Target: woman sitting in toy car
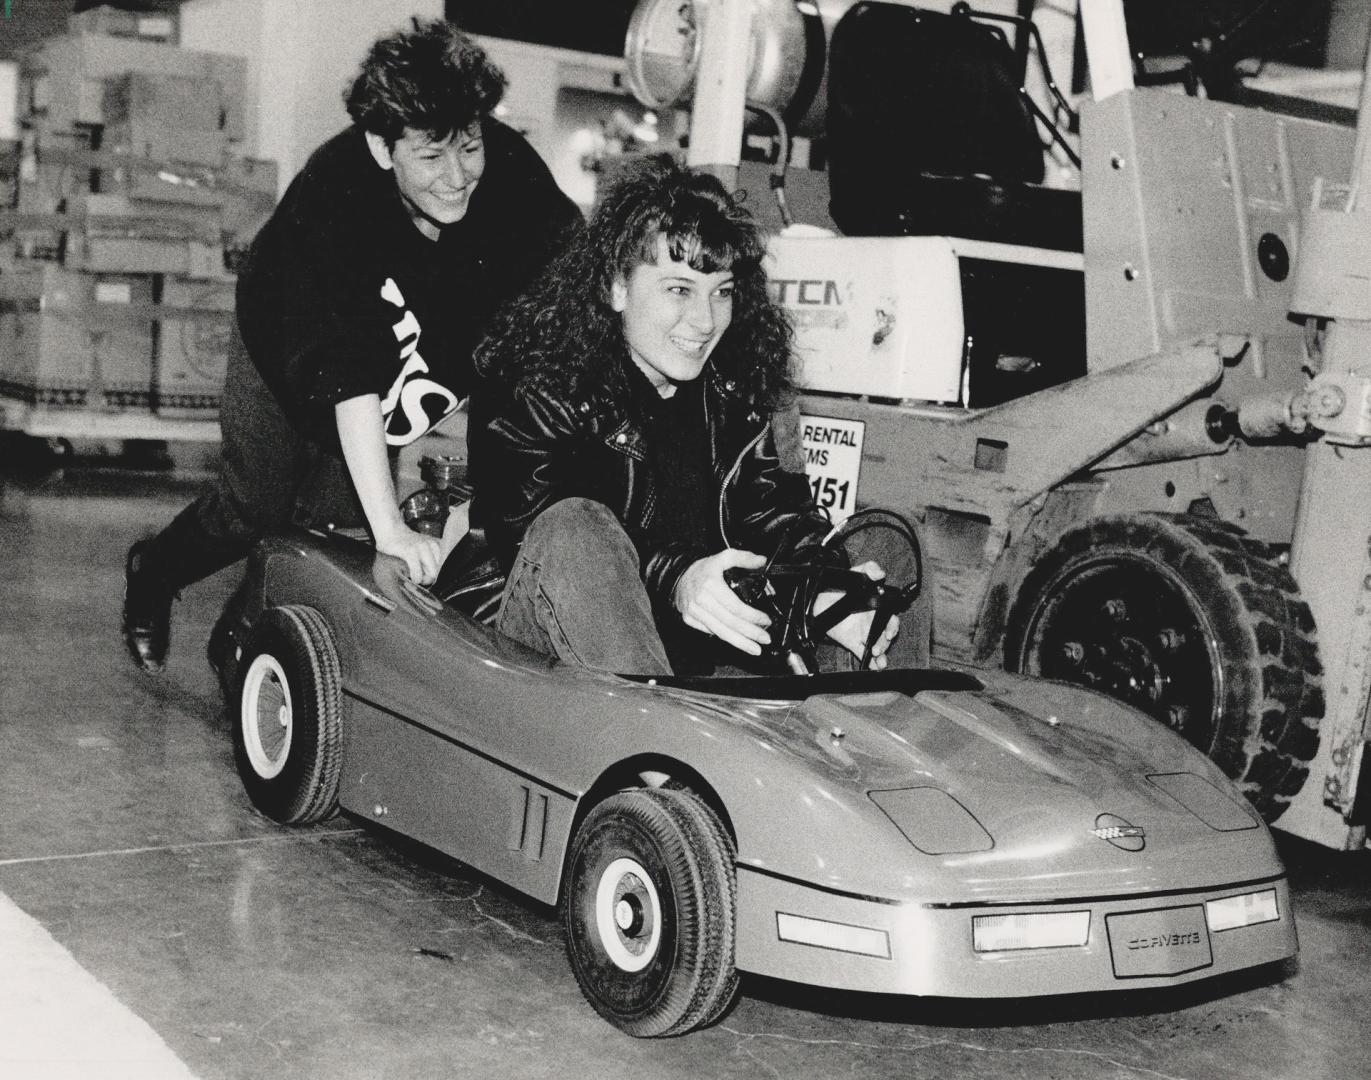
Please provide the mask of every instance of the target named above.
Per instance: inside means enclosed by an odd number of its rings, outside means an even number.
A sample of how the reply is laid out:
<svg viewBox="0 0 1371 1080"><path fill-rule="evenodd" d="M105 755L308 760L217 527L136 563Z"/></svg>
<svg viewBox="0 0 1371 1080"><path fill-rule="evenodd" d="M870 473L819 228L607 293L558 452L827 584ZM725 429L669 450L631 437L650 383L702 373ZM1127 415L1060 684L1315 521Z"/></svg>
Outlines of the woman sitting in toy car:
<svg viewBox="0 0 1371 1080"><path fill-rule="evenodd" d="M651 675L706 671L760 656L773 645L774 616L736 592L729 579L766 567L770 559L846 566L844 554L821 546L832 525L814 505L805 477L781 469L768 418L790 389L791 330L766 288L763 236L751 217L714 177L690 172L664 157L640 162L610 187L585 233L498 323L476 359L481 382L469 437L475 514L508 576L496 622L501 631L545 653L600 670ZM871 610L848 613L826 633L874 668L883 668L899 622L892 614L877 627ZM821 611L840 595L826 590L812 599L810 610ZM871 580L882 578L881 566L868 561L857 568Z"/></svg>

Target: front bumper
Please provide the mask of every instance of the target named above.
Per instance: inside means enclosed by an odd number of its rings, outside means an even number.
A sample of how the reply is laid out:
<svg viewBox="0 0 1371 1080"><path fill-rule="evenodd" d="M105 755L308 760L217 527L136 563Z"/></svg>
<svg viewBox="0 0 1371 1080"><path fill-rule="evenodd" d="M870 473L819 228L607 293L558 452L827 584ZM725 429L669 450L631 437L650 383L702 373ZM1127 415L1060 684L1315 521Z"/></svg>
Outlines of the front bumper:
<svg viewBox="0 0 1371 1080"><path fill-rule="evenodd" d="M837 893L740 865L737 876L738 915L736 961L739 970L829 988L892 994L985 998L1033 996L1175 986L1293 957L1299 946L1285 877L1255 883L1131 897L1065 899L1047 904L969 904L901 903ZM972 919L977 916L1086 910L1090 913L1086 945L978 953L972 947ZM1275 891L1277 920L1215 932L1204 918L1205 902L1266 889ZM811 919L839 925L831 941L810 932ZM804 935L822 944L783 940ZM863 952L845 951L854 945Z"/></svg>

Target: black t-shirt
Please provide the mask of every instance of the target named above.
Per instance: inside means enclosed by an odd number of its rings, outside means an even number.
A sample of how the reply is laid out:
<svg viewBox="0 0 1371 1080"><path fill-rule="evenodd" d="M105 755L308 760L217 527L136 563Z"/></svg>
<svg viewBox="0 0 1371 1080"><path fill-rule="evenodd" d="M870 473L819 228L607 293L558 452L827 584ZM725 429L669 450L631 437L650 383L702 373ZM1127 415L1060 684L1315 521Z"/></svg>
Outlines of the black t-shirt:
<svg viewBox="0 0 1371 1080"><path fill-rule="evenodd" d="M683 542L713 551L718 549L717 500L704 409L702 379L679 385L672 397L658 398L650 407L651 464L654 470L656 497L654 512L647 532L656 544Z"/></svg>
<svg viewBox="0 0 1371 1080"><path fill-rule="evenodd" d="M683 544L699 548L703 557L723 549L718 523L718 485L715 477L705 413L703 378L678 385L676 392L665 400L643 380L636 389L648 417L649 451L647 465L652 471L655 499L645 531L648 547ZM705 675L743 655L716 639L686 626L673 606L654 604L654 616L673 670L680 674Z"/></svg>
<svg viewBox="0 0 1371 1080"><path fill-rule="evenodd" d="M370 393L381 396L388 443L398 447L415 440L451 411L471 387L471 353L495 310L523 290L581 221L579 210L557 187L544 163L519 134L489 118L483 124L486 166L464 219L444 228L437 242L424 237L412 222L390 172L375 164L359 127L348 128L315 151L253 243L237 287L237 320L250 356L296 425L328 445L336 446L331 408L340 401Z"/></svg>

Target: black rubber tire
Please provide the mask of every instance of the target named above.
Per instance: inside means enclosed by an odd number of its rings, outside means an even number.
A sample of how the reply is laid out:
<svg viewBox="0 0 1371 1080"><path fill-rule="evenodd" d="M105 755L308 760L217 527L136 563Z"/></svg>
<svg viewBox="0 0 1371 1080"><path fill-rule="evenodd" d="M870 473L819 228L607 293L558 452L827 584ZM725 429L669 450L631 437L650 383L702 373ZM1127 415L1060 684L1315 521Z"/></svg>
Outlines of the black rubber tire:
<svg viewBox="0 0 1371 1080"><path fill-rule="evenodd" d="M1121 697L1171 726L1214 760L1236 783L1268 822L1276 820L1302 785L1319 742L1318 723L1325 709L1313 618L1288 570L1278 562L1276 548L1251 539L1239 528L1221 520L1182 515L1141 513L1099 517L1068 530L1035 564L1018 593L1006 627L1004 661L1008 670L1081 683Z"/></svg>
<svg viewBox="0 0 1371 1080"><path fill-rule="evenodd" d="M733 842L714 811L702 800L686 788L665 791L669 805L679 812L679 824L693 833L696 850L702 853L702 865L711 877L710 894L718 903L716 945L709 950L707 967L693 1006L679 1024L676 1033L682 1033L711 1025L723 1016L733 1004L738 992L739 978L735 963L736 921L736 854Z"/></svg>
<svg viewBox="0 0 1371 1080"><path fill-rule="evenodd" d="M251 628L238 669L230 708L236 767L251 802L265 815L284 824L304 824L325 820L337 812L343 737L341 672L333 634L319 611L305 606L287 605L267 609Z"/></svg>
<svg viewBox="0 0 1371 1080"><path fill-rule="evenodd" d="M681 1035L718 1019L732 1002L739 982L734 963L736 898L734 848L714 812L692 792L682 790L640 789L615 794L591 809L575 835L568 860L562 903L562 920L571 966L586 1000L608 1021L635 1038ZM622 913L628 923L612 921Z"/></svg>

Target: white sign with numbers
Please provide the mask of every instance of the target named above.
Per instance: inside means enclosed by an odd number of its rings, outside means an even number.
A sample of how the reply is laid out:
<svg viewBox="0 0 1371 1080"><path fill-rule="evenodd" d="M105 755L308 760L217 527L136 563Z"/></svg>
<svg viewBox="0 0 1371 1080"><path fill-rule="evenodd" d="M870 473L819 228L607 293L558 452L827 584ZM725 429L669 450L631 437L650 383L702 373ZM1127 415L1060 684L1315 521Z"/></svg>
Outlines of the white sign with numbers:
<svg viewBox="0 0 1371 1080"><path fill-rule="evenodd" d="M853 513L856 507L864 431L864 422L816 416L801 416L801 433L806 472L817 505L828 512L834 524L840 523Z"/></svg>

